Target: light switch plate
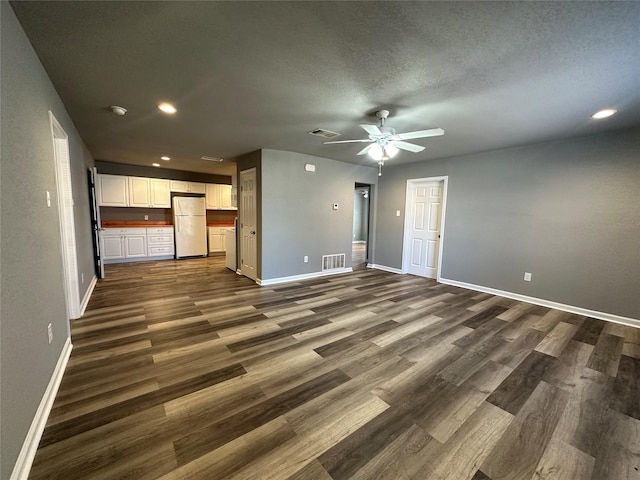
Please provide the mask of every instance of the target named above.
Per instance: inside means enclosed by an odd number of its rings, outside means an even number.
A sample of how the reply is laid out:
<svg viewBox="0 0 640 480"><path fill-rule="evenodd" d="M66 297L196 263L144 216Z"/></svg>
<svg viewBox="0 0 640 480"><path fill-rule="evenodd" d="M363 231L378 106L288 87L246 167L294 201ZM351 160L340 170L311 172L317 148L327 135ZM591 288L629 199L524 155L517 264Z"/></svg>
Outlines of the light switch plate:
<svg viewBox="0 0 640 480"><path fill-rule="evenodd" d="M530 272L525 272L524 275L524 281L531 281L532 276Z"/></svg>
<svg viewBox="0 0 640 480"><path fill-rule="evenodd" d="M49 191L46 191L46 195L47 207L51 207L51 196Z"/></svg>

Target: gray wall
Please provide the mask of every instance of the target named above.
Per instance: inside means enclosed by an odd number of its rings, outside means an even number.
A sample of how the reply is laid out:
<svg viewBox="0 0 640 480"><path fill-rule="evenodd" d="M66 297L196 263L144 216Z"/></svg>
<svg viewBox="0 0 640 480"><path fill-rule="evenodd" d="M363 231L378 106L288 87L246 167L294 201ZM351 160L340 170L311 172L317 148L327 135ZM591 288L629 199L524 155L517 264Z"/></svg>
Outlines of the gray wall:
<svg viewBox="0 0 640 480"><path fill-rule="evenodd" d="M240 171L256 168L256 231L257 255L256 259L257 263L256 268L256 272L257 278L261 278L262 268L262 202L261 198L262 194L262 151L258 150L237 158L237 171L238 189L237 193L238 217L238 227L236 230L237 242L238 268L240 265L241 245L240 238L240 222L242 221L241 204L241 196Z"/></svg>
<svg viewBox="0 0 640 480"><path fill-rule="evenodd" d="M0 421L2 425L0 478L8 478L68 335L68 322L66 316L55 176L48 110L52 111L69 136L78 261L78 278L84 273L85 283L80 285L80 295L82 299L94 274L86 171L93 161L80 139L62 103L47 76L8 3L3 1L0 5L1 30L1 151L1 201L0 263L1 311L0 361L1 365ZM47 323L53 326L53 343L49 346L47 338ZM52 208L46 206L46 190L52 194Z"/></svg>
<svg viewBox="0 0 640 480"><path fill-rule="evenodd" d="M321 257L325 254L346 253L346 267L351 266L351 260L354 202L354 187L356 182L377 184L377 168L354 165L319 157L274 150L262 150L262 267L261 276L263 280L317 272L321 271ZM316 165L315 173L306 172L303 167L308 162ZM340 204L337 212L332 209L333 203ZM309 263L302 262L305 255L309 255Z"/></svg>
<svg viewBox="0 0 640 480"><path fill-rule="evenodd" d="M226 184L231 185L231 176L210 174L193 172L164 168L124 164L102 161L95 161L98 173L118 175L135 176L150 178L156 178L208 183Z"/></svg>
<svg viewBox="0 0 640 480"><path fill-rule="evenodd" d="M517 293L607 313L640 319L640 128L459 157L386 168L379 182L375 263L401 269L406 179L448 175L449 183L443 249L442 274L445 278ZM523 282L524 271L532 272L532 282ZM403 210L402 217L395 217L395 209Z"/></svg>

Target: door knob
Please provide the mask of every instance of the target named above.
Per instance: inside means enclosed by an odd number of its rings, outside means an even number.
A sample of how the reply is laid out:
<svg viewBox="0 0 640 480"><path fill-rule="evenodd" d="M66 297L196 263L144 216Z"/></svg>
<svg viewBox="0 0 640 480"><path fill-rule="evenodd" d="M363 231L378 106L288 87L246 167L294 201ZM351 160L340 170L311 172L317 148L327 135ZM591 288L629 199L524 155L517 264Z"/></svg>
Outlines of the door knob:
<svg viewBox="0 0 640 480"><path fill-rule="evenodd" d="M252 231L250 231L251 236L252 235L255 235L256 233L256 231L254 230Z"/></svg>

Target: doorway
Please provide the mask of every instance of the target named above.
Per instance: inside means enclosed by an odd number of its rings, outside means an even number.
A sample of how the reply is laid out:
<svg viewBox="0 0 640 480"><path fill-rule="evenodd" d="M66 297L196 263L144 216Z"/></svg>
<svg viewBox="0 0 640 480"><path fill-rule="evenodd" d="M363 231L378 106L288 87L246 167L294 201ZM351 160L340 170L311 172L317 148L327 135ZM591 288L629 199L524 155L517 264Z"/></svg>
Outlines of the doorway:
<svg viewBox="0 0 640 480"><path fill-rule="evenodd" d="M252 168L240 172L240 207L239 211L240 223L240 250L239 254L241 274L255 281L257 280L257 214L256 203L257 199L256 182L256 168Z"/></svg>
<svg viewBox="0 0 640 480"><path fill-rule="evenodd" d="M61 250L63 269L63 284L66 300L67 314L70 319L80 318L80 308L75 229L70 163L68 137L51 111L49 111L50 124L53 146L57 199L61 244Z"/></svg>
<svg viewBox="0 0 640 480"><path fill-rule="evenodd" d="M102 229L101 227L100 212L97 200L96 186L97 176L97 171L96 167L91 167L87 173L88 177L89 197L91 216L91 226L93 234L92 238L93 242L94 262L95 272L98 279L104 279L104 269L101 256L101 242L100 233Z"/></svg>
<svg viewBox="0 0 640 480"><path fill-rule="evenodd" d="M444 234L444 225L448 177L432 177L420 179L411 179L407 181L407 187L403 249L402 272L439 280L441 276L442 252L442 242Z"/></svg>
<svg viewBox="0 0 640 480"><path fill-rule="evenodd" d="M368 259L369 239L369 220L370 208L371 186L366 184L356 183L354 193L353 229L352 236L352 266L353 270L362 269L366 268Z"/></svg>

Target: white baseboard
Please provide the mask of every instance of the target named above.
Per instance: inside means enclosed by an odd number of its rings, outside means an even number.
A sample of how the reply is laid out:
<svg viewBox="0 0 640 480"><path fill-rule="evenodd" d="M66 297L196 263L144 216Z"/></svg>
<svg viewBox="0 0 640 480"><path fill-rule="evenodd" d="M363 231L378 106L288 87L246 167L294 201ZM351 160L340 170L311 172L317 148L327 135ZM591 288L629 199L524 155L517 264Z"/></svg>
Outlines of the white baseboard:
<svg viewBox="0 0 640 480"><path fill-rule="evenodd" d="M86 292L80 306L80 318L84 315L86 308L88 304L93 291L96 285L97 281L97 276L94 275Z"/></svg>
<svg viewBox="0 0 640 480"><path fill-rule="evenodd" d="M368 264L367 267L370 268L377 269L385 271L392 273L401 274L403 273L401 269L399 269L382 265L374 264Z"/></svg>
<svg viewBox="0 0 640 480"><path fill-rule="evenodd" d="M634 327L640 328L640 320L608 313L596 311L580 307L569 305L547 300L492 288L443 278L438 279L442 283L450 285L508 298L533 304L577 314Z"/></svg>
<svg viewBox="0 0 640 480"><path fill-rule="evenodd" d="M71 338L67 338L51 378L39 405L34 417L11 475L10 480L27 480L32 464L50 412L72 350Z"/></svg>
<svg viewBox="0 0 640 480"><path fill-rule="evenodd" d="M313 272L313 273L297 275L292 276L269 279L262 280L257 278L256 283L261 286L265 286L308 279L331 275L346 273L352 272L354 270L350 267L346 268L334 269L330 271Z"/></svg>

